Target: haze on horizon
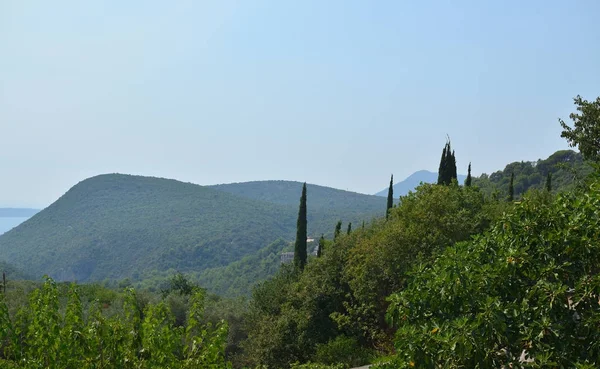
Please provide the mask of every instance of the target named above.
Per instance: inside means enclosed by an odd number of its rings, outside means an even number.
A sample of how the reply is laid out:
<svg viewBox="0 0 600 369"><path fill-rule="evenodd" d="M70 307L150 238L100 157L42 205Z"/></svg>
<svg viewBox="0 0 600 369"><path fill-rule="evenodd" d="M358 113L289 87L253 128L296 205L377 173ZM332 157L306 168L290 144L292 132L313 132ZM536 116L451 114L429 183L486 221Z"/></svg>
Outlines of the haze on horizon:
<svg viewBox="0 0 600 369"><path fill-rule="evenodd" d="M94 175L113 172L158 176L201 184L210 184L269 179L295 180L371 194L385 187L392 172L398 181L420 169L436 170L447 133L455 149L460 174L471 160L475 174L497 170L512 161L536 160L568 146L560 136L559 116L565 120L574 109L572 98L578 94L589 100L598 96L600 55L600 2L592 0L570 1L490 2L470 1L376 2L346 1L189 1L169 2L147 1L33 1L3 0L0 7L0 206L45 207L81 180Z"/></svg>

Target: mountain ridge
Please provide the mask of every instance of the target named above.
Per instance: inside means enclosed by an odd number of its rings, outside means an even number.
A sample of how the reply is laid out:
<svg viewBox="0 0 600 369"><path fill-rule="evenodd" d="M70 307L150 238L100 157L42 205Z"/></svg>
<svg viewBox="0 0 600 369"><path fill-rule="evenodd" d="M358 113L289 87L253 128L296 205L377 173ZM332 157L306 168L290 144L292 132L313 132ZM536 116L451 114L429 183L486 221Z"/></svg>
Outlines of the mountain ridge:
<svg viewBox="0 0 600 369"><path fill-rule="evenodd" d="M296 182L286 184L290 198L283 204L258 200L203 186L164 178L114 174L95 176L79 182L52 204L25 222L0 237L0 258L37 276L47 274L58 280L77 280L81 282L129 278L136 280L165 276L177 270L198 273L205 269L220 267L250 255L280 238L290 241L294 238L300 191L295 191ZM309 234L332 233L339 216L345 221L369 220L385 210L385 199L367 195L354 195L348 204L348 193L340 190L310 186L308 197ZM318 204L316 198L330 199L334 203ZM346 213L348 208L356 208L351 217Z"/></svg>

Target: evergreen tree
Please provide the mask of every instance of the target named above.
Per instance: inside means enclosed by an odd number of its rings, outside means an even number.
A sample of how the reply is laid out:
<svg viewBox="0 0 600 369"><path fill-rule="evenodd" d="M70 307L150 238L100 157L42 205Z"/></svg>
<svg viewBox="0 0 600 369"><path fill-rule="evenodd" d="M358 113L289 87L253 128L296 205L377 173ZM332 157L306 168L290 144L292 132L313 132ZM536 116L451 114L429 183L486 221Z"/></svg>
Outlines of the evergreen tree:
<svg viewBox="0 0 600 369"><path fill-rule="evenodd" d="M351 232L352 228L352 224L351 221L348 225L347 230L347 234L348 236Z"/></svg>
<svg viewBox="0 0 600 369"><path fill-rule="evenodd" d="M451 184L453 180L457 180L457 169L456 162L455 153L453 150L452 153L449 160L450 160L449 165L450 170L449 171L449 179L448 183Z"/></svg>
<svg viewBox="0 0 600 369"><path fill-rule="evenodd" d="M362 226L363 231L365 228L365 222L363 219Z"/></svg>
<svg viewBox="0 0 600 369"><path fill-rule="evenodd" d="M390 209L393 207L393 173L391 176L388 192L387 202L386 213L386 220L389 216Z"/></svg>
<svg viewBox="0 0 600 369"><path fill-rule="evenodd" d="M548 192L551 192L552 190L552 173L550 172L548 172L546 180L545 187Z"/></svg>
<svg viewBox="0 0 600 369"><path fill-rule="evenodd" d="M514 201L514 172L512 172L511 175L509 186L508 202L509 201L511 202Z"/></svg>
<svg viewBox="0 0 600 369"><path fill-rule="evenodd" d="M466 187L470 187L472 183L471 168L471 163L469 163L468 169L468 173L467 177L465 181L465 185Z"/></svg>
<svg viewBox="0 0 600 369"><path fill-rule="evenodd" d="M298 215L297 226L297 232L294 253L294 265L303 271L307 261L307 217L306 194L306 182L303 185Z"/></svg>
<svg viewBox="0 0 600 369"><path fill-rule="evenodd" d="M437 185L441 185L445 184L446 172L446 149L448 145L447 142L443 150L442 154L438 171L438 180Z"/></svg>
<svg viewBox="0 0 600 369"><path fill-rule="evenodd" d="M455 154L451 147L451 143L449 139L448 139L443 150L439 168L438 173L438 185L447 185L451 184L453 179L457 179L457 172Z"/></svg>
<svg viewBox="0 0 600 369"><path fill-rule="evenodd" d="M322 235L319 240L317 252L317 257L321 257L323 250L325 246L325 242L324 235Z"/></svg>
<svg viewBox="0 0 600 369"><path fill-rule="evenodd" d="M336 225L334 233L334 240L336 240L339 236L341 232L342 223L343 222L339 221L338 222Z"/></svg>

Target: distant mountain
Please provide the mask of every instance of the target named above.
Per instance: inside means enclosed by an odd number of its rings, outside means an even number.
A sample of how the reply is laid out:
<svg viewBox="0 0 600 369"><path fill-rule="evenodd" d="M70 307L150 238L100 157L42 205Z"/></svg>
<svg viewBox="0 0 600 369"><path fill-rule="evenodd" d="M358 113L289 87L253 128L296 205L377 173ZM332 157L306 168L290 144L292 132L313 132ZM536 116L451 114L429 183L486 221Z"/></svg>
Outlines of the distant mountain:
<svg viewBox="0 0 600 369"><path fill-rule="evenodd" d="M207 269L225 266L257 251L279 238L290 241L294 239L300 191L297 182L279 183L286 196L277 195L269 182L208 187L166 179L116 174L96 176L80 182L54 203L25 222L0 237L0 254L3 259L37 277L47 274L58 280L96 281L100 280L130 278L135 281L150 278L161 278L175 271L199 273ZM359 222L384 213L385 200L379 197L357 194L311 185L308 189L308 206L309 236L332 232L337 220ZM233 194L241 188L272 194L260 200L249 192L244 195ZM267 201L272 195L277 200Z"/></svg>
<svg viewBox="0 0 600 369"><path fill-rule="evenodd" d="M393 188L394 194L394 198L405 195L409 193L409 191L414 190L421 182L426 183L437 183L438 177L438 173L431 172L426 170L421 170L412 174L408 177L402 181L394 184ZM374 195L378 196L387 197L388 193L388 188L386 188ZM461 175L459 174L457 179L459 184L463 184L465 179L466 179L466 175Z"/></svg>
<svg viewBox="0 0 600 369"><path fill-rule="evenodd" d="M4 217L21 218L26 218L30 217L34 215L40 211L39 209L23 208L0 208L0 218Z"/></svg>

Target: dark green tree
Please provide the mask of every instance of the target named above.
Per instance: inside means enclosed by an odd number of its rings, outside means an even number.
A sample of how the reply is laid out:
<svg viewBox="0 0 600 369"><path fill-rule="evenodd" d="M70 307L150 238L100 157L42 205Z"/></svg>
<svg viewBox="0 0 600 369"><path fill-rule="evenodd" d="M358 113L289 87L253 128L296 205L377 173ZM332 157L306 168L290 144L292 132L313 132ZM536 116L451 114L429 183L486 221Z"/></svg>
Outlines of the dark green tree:
<svg viewBox="0 0 600 369"><path fill-rule="evenodd" d="M389 216L390 209L393 207L393 173L391 176L388 192L387 202L386 213L386 220Z"/></svg>
<svg viewBox="0 0 600 369"><path fill-rule="evenodd" d="M549 192L553 191L552 190L552 173L550 172L549 171L546 178L545 189Z"/></svg>
<svg viewBox="0 0 600 369"><path fill-rule="evenodd" d="M352 225L351 221L348 225L347 230L347 234L349 235L351 233L352 229Z"/></svg>
<svg viewBox="0 0 600 369"><path fill-rule="evenodd" d="M470 187L472 184L471 167L471 163L469 163L468 169L468 173L467 177L465 181L465 185L466 187Z"/></svg>
<svg viewBox="0 0 600 369"><path fill-rule="evenodd" d="M561 137L566 138L571 147L577 147L585 159L589 159L595 161L600 161L600 96L594 101L589 101L582 99L579 95L574 98L574 104L577 105L577 113L571 113L569 117L573 121L574 127L569 127L561 118L559 121L563 129Z"/></svg>
<svg viewBox="0 0 600 369"><path fill-rule="evenodd" d="M452 151L448 158L448 165L449 171L448 176L449 174L448 184L452 184L452 180L456 180L457 178L457 171L455 153L452 149ZM449 151L450 149L450 143L449 145Z"/></svg>
<svg viewBox="0 0 600 369"><path fill-rule="evenodd" d="M299 208L297 223L297 230L294 253L294 265L301 270L303 270L306 264L307 260L307 223L306 186L306 182L303 185Z"/></svg>
<svg viewBox="0 0 600 369"><path fill-rule="evenodd" d="M334 240L336 240L339 236L341 232L342 223L343 222L339 221L338 222L336 225L334 233Z"/></svg>
<svg viewBox="0 0 600 369"><path fill-rule="evenodd" d="M441 185L445 184L446 174L446 166L447 162L446 157L446 150L448 146L447 142L443 150L438 171L438 180L437 185Z"/></svg>
<svg viewBox="0 0 600 369"><path fill-rule="evenodd" d="M508 192L508 201L512 202L513 200L514 202L514 171L511 175Z"/></svg>
<svg viewBox="0 0 600 369"><path fill-rule="evenodd" d="M457 179L457 172L455 154L451 147L451 143L449 139L448 139L443 150L439 168L438 173L438 185L447 185L451 184L453 179Z"/></svg>
<svg viewBox="0 0 600 369"><path fill-rule="evenodd" d="M325 242L324 235L321 235L320 239L319 240L317 252L317 257L321 257L323 251L325 246Z"/></svg>

